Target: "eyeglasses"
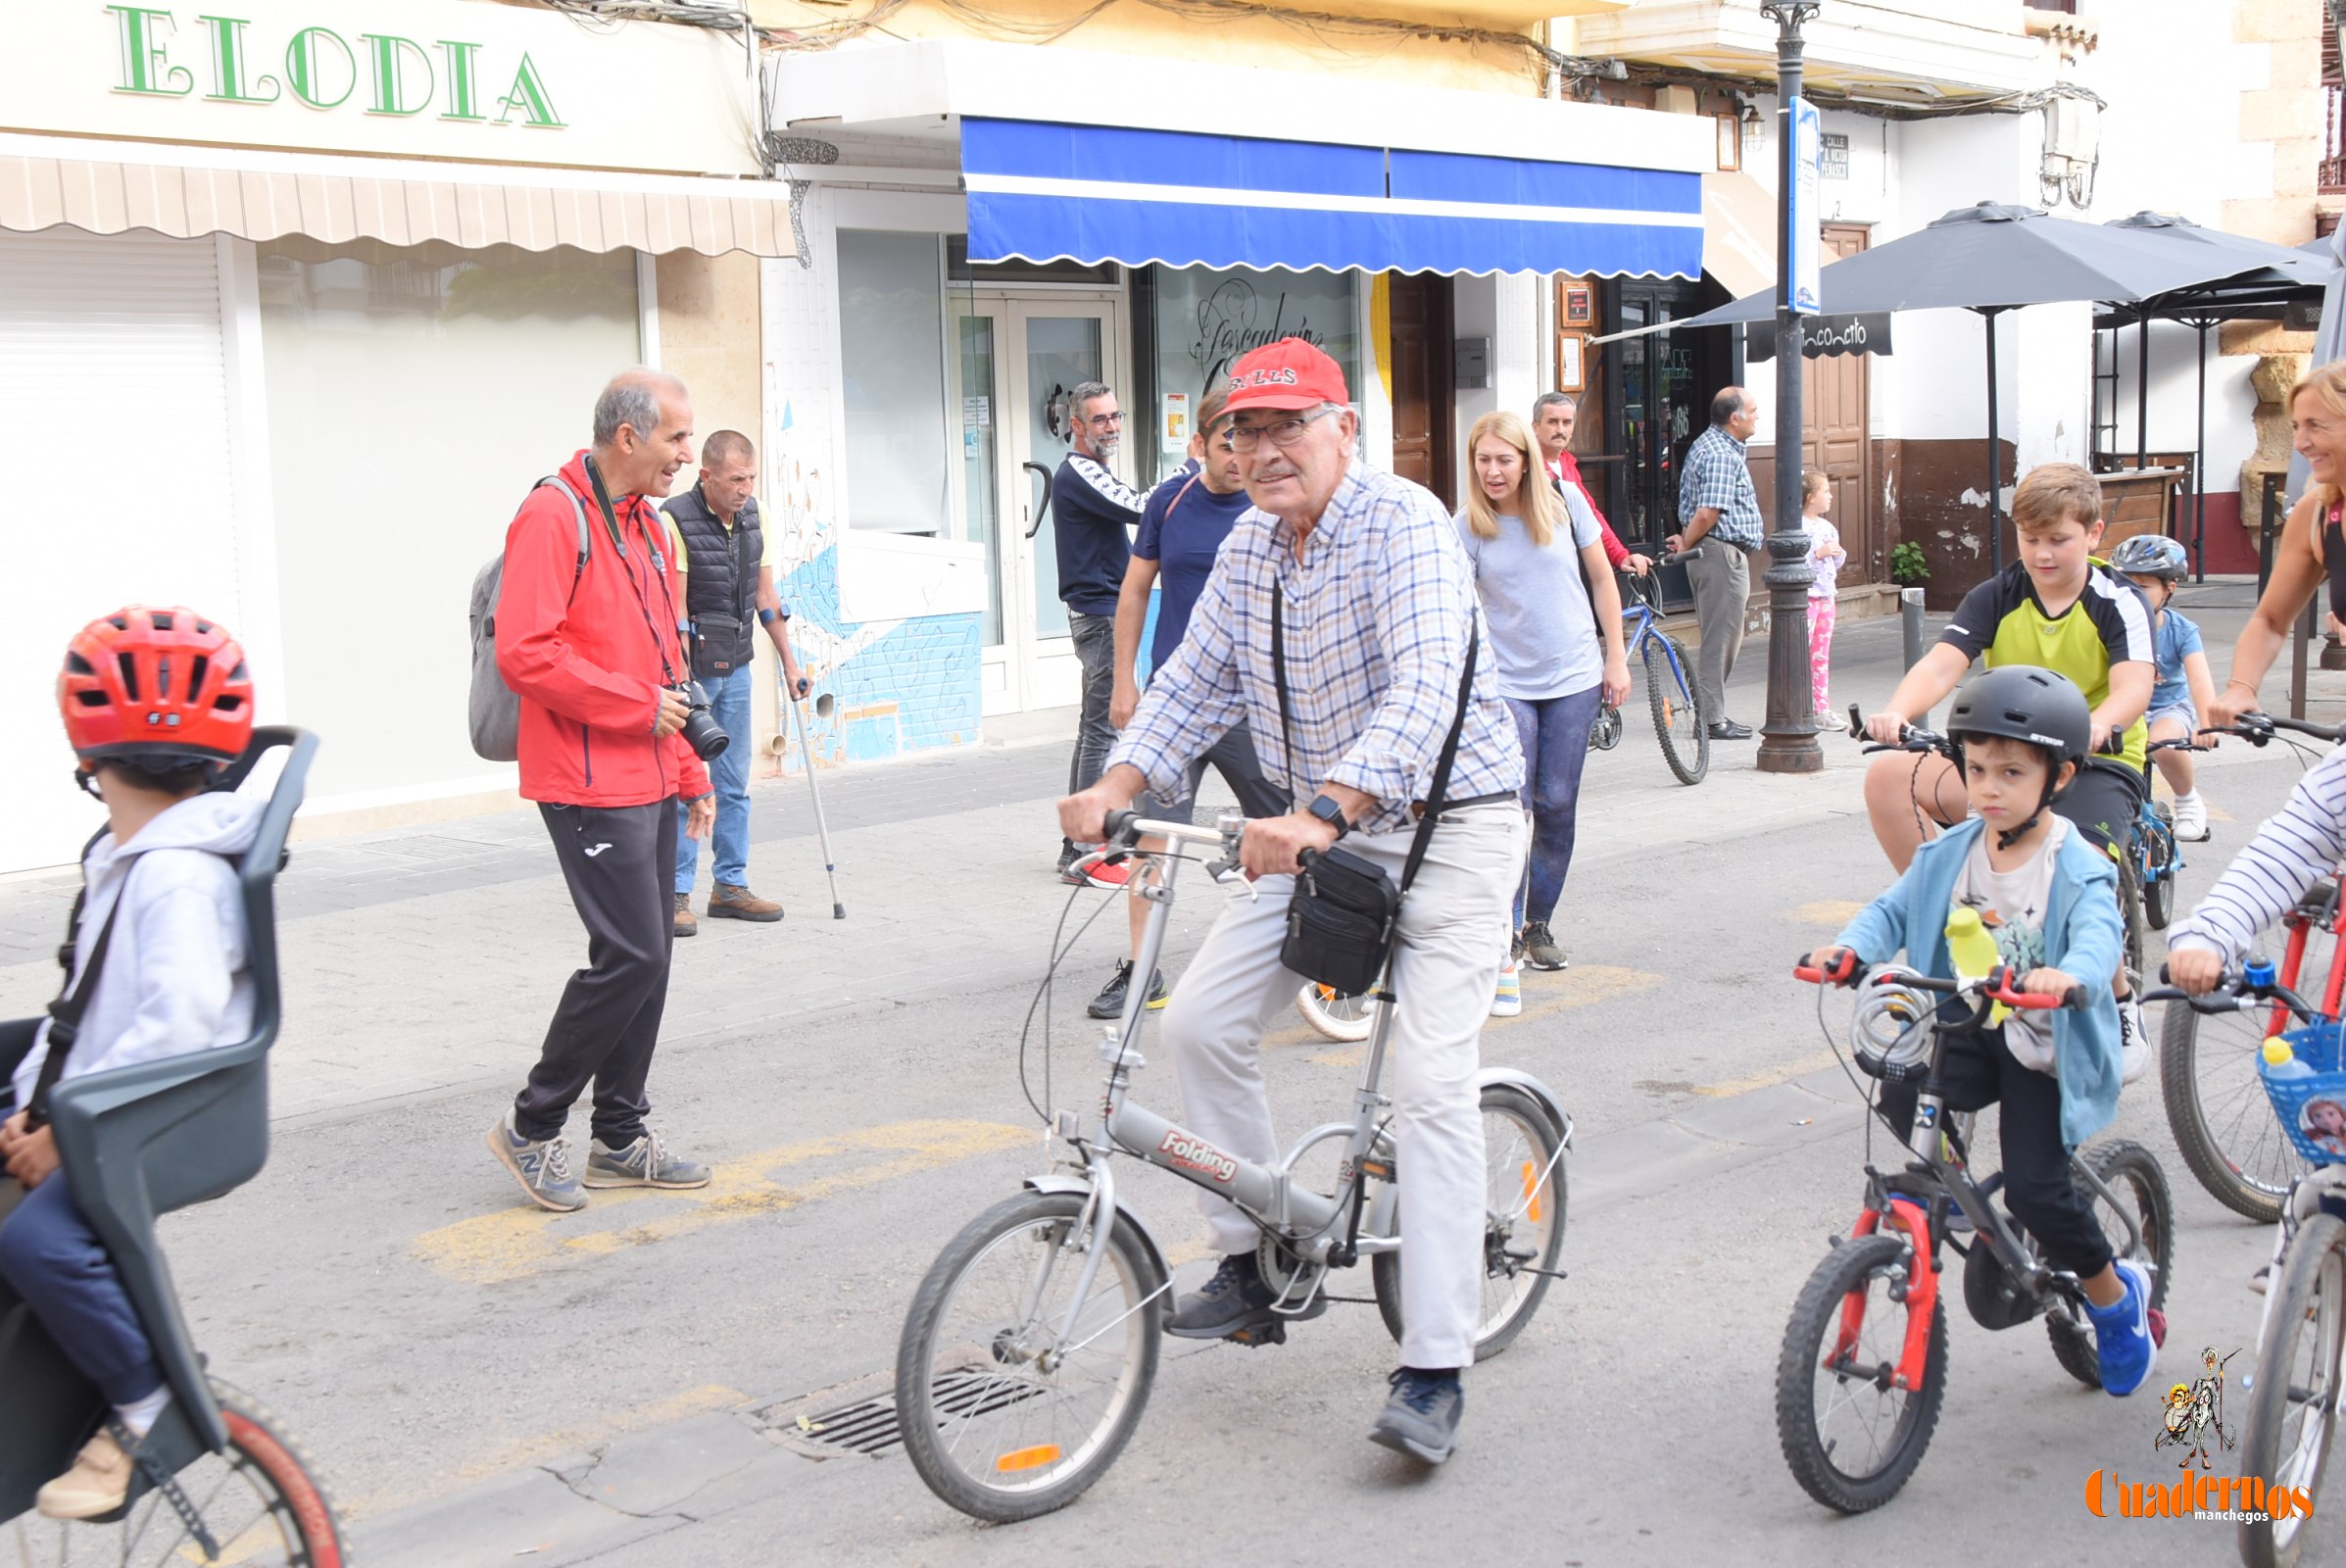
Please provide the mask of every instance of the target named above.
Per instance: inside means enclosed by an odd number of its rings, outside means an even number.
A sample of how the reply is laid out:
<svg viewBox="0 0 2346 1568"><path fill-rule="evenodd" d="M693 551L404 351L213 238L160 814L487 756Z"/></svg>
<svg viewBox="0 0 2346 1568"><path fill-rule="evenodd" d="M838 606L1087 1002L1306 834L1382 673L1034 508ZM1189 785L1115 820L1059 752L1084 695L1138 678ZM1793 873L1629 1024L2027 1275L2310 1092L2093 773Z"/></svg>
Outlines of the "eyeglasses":
<svg viewBox="0 0 2346 1568"><path fill-rule="evenodd" d="M1254 450L1262 438L1267 437L1277 448L1290 449L1301 440L1306 426L1316 420L1339 412L1337 406L1324 406L1310 415L1278 419L1257 425L1232 425L1228 432L1228 441L1233 450L1244 454Z"/></svg>
<svg viewBox="0 0 2346 1568"><path fill-rule="evenodd" d="M1103 430L1116 427L1122 423L1126 415L1121 411L1100 414L1089 416L1087 422L1095 428Z"/></svg>

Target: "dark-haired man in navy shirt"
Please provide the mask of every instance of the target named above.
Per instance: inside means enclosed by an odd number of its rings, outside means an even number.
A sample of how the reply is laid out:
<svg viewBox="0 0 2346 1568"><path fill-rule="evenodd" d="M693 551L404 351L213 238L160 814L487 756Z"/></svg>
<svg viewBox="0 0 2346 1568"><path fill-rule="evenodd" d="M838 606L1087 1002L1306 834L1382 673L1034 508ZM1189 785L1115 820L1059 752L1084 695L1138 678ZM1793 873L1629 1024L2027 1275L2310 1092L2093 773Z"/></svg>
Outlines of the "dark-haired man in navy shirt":
<svg viewBox="0 0 2346 1568"><path fill-rule="evenodd" d="M1161 667L1181 641L1224 539L1250 505L1222 415L1228 389L1218 383L1200 399L1184 467L1149 491L1119 596L1115 618L1114 682L1110 721L1120 731L1138 705L1137 658L1152 585L1162 584L1149 658L1151 669ZM1142 815L1162 820L1190 820L1205 768L1210 762L1229 786L1247 816L1277 816L1295 809L1287 792L1265 778L1247 724L1242 719L1189 767L1181 795L1165 800L1149 793L1137 804ZM1121 1016L1134 963L1120 959L1109 981L1088 1009L1093 1018ZM1136 895L1129 900L1131 933L1136 955L1148 906ZM1150 1007L1161 1007L1168 997L1160 975L1151 977Z"/></svg>

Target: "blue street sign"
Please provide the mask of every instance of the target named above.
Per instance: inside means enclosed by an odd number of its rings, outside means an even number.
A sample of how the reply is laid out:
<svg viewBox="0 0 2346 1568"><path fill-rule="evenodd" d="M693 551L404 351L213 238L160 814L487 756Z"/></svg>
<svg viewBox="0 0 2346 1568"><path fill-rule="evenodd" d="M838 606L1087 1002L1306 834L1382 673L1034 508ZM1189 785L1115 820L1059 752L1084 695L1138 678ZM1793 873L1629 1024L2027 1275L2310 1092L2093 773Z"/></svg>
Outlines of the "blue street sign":
<svg viewBox="0 0 2346 1568"><path fill-rule="evenodd" d="M1788 143L1793 155L1790 188L1790 255L1785 260L1789 309L1798 315L1820 314L1821 228L1818 196L1819 163L1822 143L1821 117L1816 104L1795 96L1788 105L1791 134Z"/></svg>

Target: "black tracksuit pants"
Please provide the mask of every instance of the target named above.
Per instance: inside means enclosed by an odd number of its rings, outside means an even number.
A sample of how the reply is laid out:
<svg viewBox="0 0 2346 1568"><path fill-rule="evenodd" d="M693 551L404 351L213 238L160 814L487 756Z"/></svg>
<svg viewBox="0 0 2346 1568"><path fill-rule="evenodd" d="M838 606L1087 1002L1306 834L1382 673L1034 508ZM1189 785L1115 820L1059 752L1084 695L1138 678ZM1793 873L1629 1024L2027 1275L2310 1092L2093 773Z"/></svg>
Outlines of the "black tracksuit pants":
<svg viewBox="0 0 2346 1568"><path fill-rule="evenodd" d="M640 1137L649 1106L646 1085L664 1006L673 936L671 896L678 818L672 799L634 807L603 808L548 804L540 805L574 906L589 935L588 966L570 976L547 1032L539 1060L514 1103L514 1128L523 1138L546 1140L560 1136L570 1107L591 1081L594 1089L591 1132L611 1148L623 1148Z"/></svg>
<svg viewBox="0 0 2346 1568"><path fill-rule="evenodd" d="M2022 1064L2005 1045L2003 1027L1948 1036L1941 1071L1942 1096L1949 1110L1974 1111L1998 1102L2004 1203L2054 1265L2085 1278L2097 1273L2113 1259L2112 1248L2071 1172L2069 1153L2062 1137L2059 1080ZM1919 1084L1882 1084L1878 1112L1900 1138L1910 1138L1920 1091Z"/></svg>

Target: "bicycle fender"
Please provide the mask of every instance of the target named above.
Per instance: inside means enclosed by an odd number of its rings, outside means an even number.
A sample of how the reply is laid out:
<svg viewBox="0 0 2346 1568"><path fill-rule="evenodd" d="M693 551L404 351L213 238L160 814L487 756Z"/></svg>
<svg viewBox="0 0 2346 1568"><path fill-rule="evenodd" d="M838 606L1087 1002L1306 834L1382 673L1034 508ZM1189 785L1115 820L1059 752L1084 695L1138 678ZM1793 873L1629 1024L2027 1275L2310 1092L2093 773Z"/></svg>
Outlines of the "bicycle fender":
<svg viewBox="0 0 2346 1568"><path fill-rule="evenodd" d="M1477 1091L1495 1085L1506 1085L1527 1094L1549 1117L1560 1131L1563 1146L1567 1149L1571 1147L1574 1131L1573 1120L1557 1096L1534 1075L1520 1069L1505 1067L1487 1067L1478 1074Z"/></svg>
<svg viewBox="0 0 2346 1568"><path fill-rule="evenodd" d="M1116 1204L1119 1215L1129 1222L1141 1240L1161 1280L1170 1282L1171 1272L1162 1250L1145 1219L1120 1198ZM1026 1178L1024 1185L1028 1190L1047 1195L1069 1194L1087 1197L1093 1190L1091 1184L1080 1177L1058 1172Z"/></svg>

